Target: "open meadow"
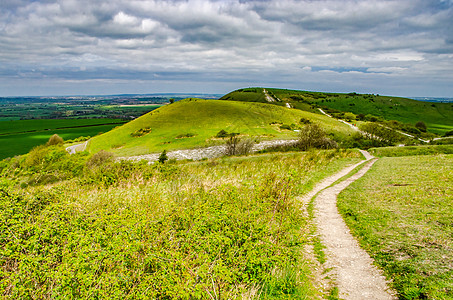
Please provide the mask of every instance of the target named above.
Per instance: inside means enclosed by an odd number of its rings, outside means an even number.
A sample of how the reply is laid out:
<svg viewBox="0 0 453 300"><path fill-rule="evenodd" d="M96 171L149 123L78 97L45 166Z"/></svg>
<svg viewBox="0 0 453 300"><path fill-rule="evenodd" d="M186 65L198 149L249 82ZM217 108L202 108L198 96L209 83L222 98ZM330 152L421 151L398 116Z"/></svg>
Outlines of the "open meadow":
<svg viewBox="0 0 453 300"><path fill-rule="evenodd" d="M385 152L378 149L379 154L394 156L380 158L366 175L340 194L338 206L352 232L358 239L361 245L375 260L377 265L383 269L386 276L391 280L401 299L453 299L453 293L453 229L453 154L439 154L408 156L400 156L401 152L409 153L402 148L388 148ZM419 151L411 151L415 154L421 154L428 149L420 147Z"/></svg>

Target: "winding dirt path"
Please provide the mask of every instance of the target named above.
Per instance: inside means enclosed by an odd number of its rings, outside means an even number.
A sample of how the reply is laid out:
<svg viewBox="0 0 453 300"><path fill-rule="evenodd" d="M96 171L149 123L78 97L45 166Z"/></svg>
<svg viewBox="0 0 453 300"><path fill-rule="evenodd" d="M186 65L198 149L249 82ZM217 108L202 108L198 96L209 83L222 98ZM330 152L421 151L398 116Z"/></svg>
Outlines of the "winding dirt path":
<svg viewBox="0 0 453 300"><path fill-rule="evenodd" d="M388 287L386 280L376 266L373 265L373 261L365 251L361 249L358 243L351 234L349 230L338 211L336 204L337 196L340 192L356 180L361 177L369 170L376 160L367 151L361 151L367 160L344 169L338 173L328 178L316 186L314 191L306 196L307 200L321 190L322 190L315 199L314 204L315 223L322 242L326 247L325 251L327 260L324 266L326 270L330 270L327 275L334 278L339 290L339 296L343 299L396 299L393 292ZM360 171L349 178L331 187L325 188L337 180L346 175L359 165L367 163Z"/></svg>

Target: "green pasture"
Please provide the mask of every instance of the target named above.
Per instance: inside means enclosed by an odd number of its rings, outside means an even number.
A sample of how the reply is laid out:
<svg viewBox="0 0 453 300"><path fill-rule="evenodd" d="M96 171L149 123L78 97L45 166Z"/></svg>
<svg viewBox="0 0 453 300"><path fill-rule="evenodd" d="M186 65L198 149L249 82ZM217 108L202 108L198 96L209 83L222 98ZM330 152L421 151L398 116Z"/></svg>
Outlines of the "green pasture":
<svg viewBox="0 0 453 300"><path fill-rule="evenodd" d="M434 133L441 134L453 129L453 103L436 103L419 101L400 97L382 96L363 94L354 94L324 93L293 91L274 89L268 89L283 100L293 100L289 97L296 95L300 96L303 100L314 103L317 105L324 106L345 112L350 112L357 114L371 115L384 118L386 120L396 120L405 123L414 124L420 121L426 123L428 130Z"/></svg>
<svg viewBox="0 0 453 300"><path fill-rule="evenodd" d="M46 143L52 134L58 134L65 140L74 139L83 136L94 136L108 131L124 123L124 121L115 119L66 119L64 120L30 120L8 121L0 122L0 159L13 156L27 153L33 147Z"/></svg>
<svg viewBox="0 0 453 300"><path fill-rule="evenodd" d="M293 139L297 137L297 133L291 130L281 129L281 125L294 125L294 129L303 126L300 122L301 118L305 118L319 124L328 132L337 137L345 137L353 132L348 126L330 118L318 114L261 103L192 99L186 99L153 111L112 131L92 139L89 146L89 151L94 153L102 149L124 156L142 154L160 151L208 146L225 142L224 140L215 138L216 134L222 129L230 133L238 133L245 137L256 139ZM135 136L137 131L149 128L150 133L142 136ZM179 138L182 136L189 136L191 137Z"/></svg>
<svg viewBox="0 0 453 300"><path fill-rule="evenodd" d="M9 134L18 133L22 133L34 131L40 131L69 128L80 127L86 126L86 127L99 125L112 124L122 124L126 122L119 119L38 119L36 120L28 120L6 121L0 121L0 136Z"/></svg>
<svg viewBox="0 0 453 300"><path fill-rule="evenodd" d="M359 240L362 247L368 251L385 273L398 293L400 299L453 299L453 184L453 154L437 154L397 157L381 157L366 175L354 183L339 195L338 206L352 232ZM379 154L388 155L388 151ZM398 148L395 153L401 153Z"/></svg>
<svg viewBox="0 0 453 300"><path fill-rule="evenodd" d="M418 101L406 98L366 94L348 93L350 94L316 92L292 90L268 88L268 92L273 94L284 102L290 103L296 108L309 111L313 111L314 106L319 107L325 107L344 112L351 112L357 114L371 115L382 118L386 120L396 120L403 123L408 123L414 125L419 121L423 121L427 126L429 131L441 135L448 131L453 129L453 103L437 103ZM228 100L261 102L266 102L262 88L249 88L234 91L222 97L221 99ZM276 102L272 104L282 105L282 103Z"/></svg>
<svg viewBox="0 0 453 300"><path fill-rule="evenodd" d="M257 88L248 88L236 90L229 93L220 98L220 100L240 101L249 102L260 102L267 103L267 101L264 95L263 88Z"/></svg>

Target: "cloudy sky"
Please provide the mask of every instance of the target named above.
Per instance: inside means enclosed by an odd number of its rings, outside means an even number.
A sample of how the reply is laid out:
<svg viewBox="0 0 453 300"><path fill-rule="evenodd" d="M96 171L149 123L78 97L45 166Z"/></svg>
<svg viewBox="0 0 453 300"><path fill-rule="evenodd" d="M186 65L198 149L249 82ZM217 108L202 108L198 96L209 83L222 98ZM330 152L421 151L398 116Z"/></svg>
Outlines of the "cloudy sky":
<svg viewBox="0 0 453 300"><path fill-rule="evenodd" d="M279 87L318 91L377 93L387 95L453 97L453 0L398 0L394 1L328 0L229 0L168 0L0 0L0 96L37 95L65 95L176 92L224 93L237 88L252 86Z"/></svg>

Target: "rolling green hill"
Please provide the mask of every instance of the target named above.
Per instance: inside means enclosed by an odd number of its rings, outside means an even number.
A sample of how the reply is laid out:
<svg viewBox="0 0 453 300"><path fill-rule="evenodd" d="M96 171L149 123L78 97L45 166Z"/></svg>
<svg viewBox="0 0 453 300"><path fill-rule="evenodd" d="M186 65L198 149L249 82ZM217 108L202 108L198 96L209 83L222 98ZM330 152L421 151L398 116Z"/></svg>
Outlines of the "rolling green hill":
<svg viewBox="0 0 453 300"><path fill-rule="evenodd" d="M296 108L309 111L315 111L316 107L327 108L345 112L350 112L357 114L371 115L382 118L386 120L396 120L403 123L414 124L419 121L423 121L427 126L429 131L438 134L443 134L448 131L453 129L453 103L436 103L419 101L405 98L365 94L350 93L346 94L336 93L328 93L278 89L270 88L266 91L280 101L272 102L273 104L282 105L289 103ZM263 92L263 88L249 88L234 91L222 97L221 100L229 100L259 102L267 102Z"/></svg>
<svg viewBox="0 0 453 300"><path fill-rule="evenodd" d="M238 133L254 138L268 139L277 138L295 138L298 134L291 130L280 129L280 125L288 125L295 129L301 126L300 122L301 118L309 119L319 124L332 134L336 136L344 136L349 134L353 131L347 126L335 120L318 114L261 103L192 99L186 99L160 108L122 126L92 139L87 149L91 152L96 152L102 149L126 156L169 150L199 147L223 143L223 140L215 138L216 134L221 130Z"/></svg>

